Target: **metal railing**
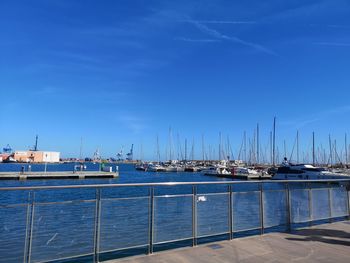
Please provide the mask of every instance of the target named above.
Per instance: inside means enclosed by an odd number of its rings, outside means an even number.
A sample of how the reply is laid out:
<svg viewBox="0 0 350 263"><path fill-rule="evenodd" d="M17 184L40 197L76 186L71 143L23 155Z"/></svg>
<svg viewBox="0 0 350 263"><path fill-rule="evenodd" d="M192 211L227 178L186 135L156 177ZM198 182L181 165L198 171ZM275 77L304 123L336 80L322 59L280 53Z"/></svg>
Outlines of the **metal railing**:
<svg viewBox="0 0 350 263"><path fill-rule="evenodd" d="M296 228L324 222L331 222L336 219L349 219L349 191L350 180L333 180L263 181L178 182L168 183L76 185L60 186L0 187L0 262L45 262L86 257L98 263L106 255L125 251L141 249L150 254L166 245L178 243L195 246L199 243L218 237L232 239L244 234L263 234L267 231L289 231Z"/></svg>

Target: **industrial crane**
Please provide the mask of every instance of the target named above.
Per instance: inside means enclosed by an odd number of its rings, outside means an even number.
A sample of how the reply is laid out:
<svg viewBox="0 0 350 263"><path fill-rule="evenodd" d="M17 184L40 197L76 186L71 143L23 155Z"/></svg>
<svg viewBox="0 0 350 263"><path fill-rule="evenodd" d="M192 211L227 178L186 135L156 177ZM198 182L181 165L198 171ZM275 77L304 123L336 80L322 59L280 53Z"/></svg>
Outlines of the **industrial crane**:
<svg viewBox="0 0 350 263"><path fill-rule="evenodd" d="M127 155L126 160L128 161L132 161L133 159L133 143L131 147L129 154L128 152L127 154L126 157Z"/></svg>

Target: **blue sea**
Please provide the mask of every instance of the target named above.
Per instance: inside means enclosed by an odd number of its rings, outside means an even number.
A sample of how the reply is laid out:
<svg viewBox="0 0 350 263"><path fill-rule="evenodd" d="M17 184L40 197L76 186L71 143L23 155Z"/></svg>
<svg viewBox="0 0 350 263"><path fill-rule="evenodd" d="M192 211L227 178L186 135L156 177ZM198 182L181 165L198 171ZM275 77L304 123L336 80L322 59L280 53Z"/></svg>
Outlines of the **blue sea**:
<svg viewBox="0 0 350 263"><path fill-rule="evenodd" d="M265 230L286 231L290 222L303 225L312 220L326 220L330 217L341 217L347 215L346 190L339 186L333 186L331 192L322 185L312 190L312 203L308 201L309 193L305 184L295 184L290 193L291 210L288 210L288 196L285 184L276 182L272 183L265 182L263 187L265 193L260 196L259 183L244 183L232 186L230 195L228 185L201 185L196 188L196 199L194 199L192 185L154 187L153 215L150 211L150 187L132 187L104 188L100 191L101 203L96 203L97 190L92 188L29 191L0 191L0 262L45 262L69 259L70 262L91 262L93 253L97 250L101 260L147 252L150 241L150 216L153 216L153 234L151 240L155 251L173 247L192 244L194 233L199 243L219 239L227 239L232 228L234 237L251 234L260 234L262 221ZM20 181L16 180L0 181L0 187L59 185L145 183L162 182L187 182L232 181L232 180L203 175L199 173L160 173L136 171L133 165L119 164L120 177L115 179L39 180ZM46 167L47 171L72 171L75 164L51 164ZM21 164L0 164L0 171L21 171ZM87 163L87 170L99 170L99 164ZM44 165L31 165L31 171L44 171ZM95 243L96 232L99 237L99 242ZM193 217L193 206L197 216ZM32 237L29 247L28 236ZM263 218L260 214L262 208L264 212ZM100 231L95 231L98 224ZM328 200L332 200L331 206Z"/></svg>

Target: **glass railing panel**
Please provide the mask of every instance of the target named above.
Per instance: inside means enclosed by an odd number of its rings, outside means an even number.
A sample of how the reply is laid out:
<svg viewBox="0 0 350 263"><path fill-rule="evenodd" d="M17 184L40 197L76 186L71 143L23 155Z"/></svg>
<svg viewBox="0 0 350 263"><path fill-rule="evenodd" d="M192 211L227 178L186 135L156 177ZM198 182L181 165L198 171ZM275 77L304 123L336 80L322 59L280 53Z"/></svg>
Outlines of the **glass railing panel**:
<svg viewBox="0 0 350 263"><path fill-rule="evenodd" d="M311 220L310 217L309 196L309 190L307 189L291 189L290 191L291 219L291 223L302 223L307 222Z"/></svg>
<svg viewBox="0 0 350 263"><path fill-rule="evenodd" d="M160 196L154 197L154 244L158 243L170 241L184 240L185 239L192 238L193 234L192 227L192 217L193 195L187 195L185 196Z"/></svg>
<svg viewBox="0 0 350 263"><path fill-rule="evenodd" d="M100 239L100 246L99 253L105 252L144 245L148 245L149 223L149 197L142 197L140 198L105 199L101 201Z"/></svg>
<svg viewBox="0 0 350 263"><path fill-rule="evenodd" d="M27 212L28 210L26 205L20 205L22 206L4 207L0 206L0 262L5 262L12 263L23 262L25 251L26 230Z"/></svg>
<svg viewBox="0 0 350 263"><path fill-rule="evenodd" d="M233 224L233 232L246 231L260 228L261 224L260 213L260 191L251 191L247 192L232 192L232 202Z"/></svg>
<svg viewBox="0 0 350 263"><path fill-rule="evenodd" d="M287 206L286 191L284 190L273 190L271 191L264 191L263 194L264 219L264 227L266 228L270 227L286 225L288 223L287 216Z"/></svg>
<svg viewBox="0 0 350 263"><path fill-rule="evenodd" d="M31 256L32 262L40 262L68 258L91 254L94 252L94 236L95 220L96 202L81 202L69 203L35 204L34 215L32 245Z"/></svg>
<svg viewBox="0 0 350 263"><path fill-rule="evenodd" d="M345 187L335 187L331 189L332 211L332 217L340 217L347 216L349 213L348 209L347 196L347 192Z"/></svg>
<svg viewBox="0 0 350 263"><path fill-rule="evenodd" d="M326 219L330 218L330 209L328 189L320 188L318 189L312 189L312 220L319 220Z"/></svg>
<svg viewBox="0 0 350 263"><path fill-rule="evenodd" d="M201 194L197 195L196 201L197 207L197 237L216 235L227 233L229 233L229 217L230 219L229 210L229 193L221 193L219 194Z"/></svg>

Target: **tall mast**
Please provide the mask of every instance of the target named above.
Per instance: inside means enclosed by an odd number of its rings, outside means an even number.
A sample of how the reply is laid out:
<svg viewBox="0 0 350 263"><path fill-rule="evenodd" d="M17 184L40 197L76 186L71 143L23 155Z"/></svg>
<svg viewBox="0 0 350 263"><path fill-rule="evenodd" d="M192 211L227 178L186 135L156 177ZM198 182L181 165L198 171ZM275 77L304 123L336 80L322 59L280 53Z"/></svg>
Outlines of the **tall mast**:
<svg viewBox="0 0 350 263"><path fill-rule="evenodd" d="M83 143L83 139L81 136L80 145L80 150L79 159L82 160L82 151Z"/></svg>
<svg viewBox="0 0 350 263"><path fill-rule="evenodd" d="M312 152L313 164L315 167L315 133L314 132L312 133L313 137L313 148Z"/></svg>
<svg viewBox="0 0 350 263"><path fill-rule="evenodd" d="M187 139L185 139L185 161L187 161Z"/></svg>
<svg viewBox="0 0 350 263"><path fill-rule="evenodd" d="M297 131L297 163L299 163L299 131Z"/></svg>
<svg viewBox="0 0 350 263"><path fill-rule="evenodd" d="M246 131L244 131L244 162L247 163L247 146L246 135Z"/></svg>
<svg viewBox="0 0 350 263"><path fill-rule="evenodd" d="M179 161L181 156L181 160L185 159L183 158L182 143L180 139L179 133L177 133L177 141L178 155L178 159Z"/></svg>
<svg viewBox="0 0 350 263"><path fill-rule="evenodd" d="M222 144L221 146L222 141L221 132L219 132L219 161L223 159L221 158L222 148L221 150Z"/></svg>
<svg viewBox="0 0 350 263"><path fill-rule="evenodd" d="M204 142L204 136L202 133L202 159L203 163L205 161L205 157Z"/></svg>
<svg viewBox="0 0 350 263"><path fill-rule="evenodd" d="M329 136L329 149L330 153L329 151L330 157L330 163L332 166L333 162L332 147L331 137L330 133Z"/></svg>
<svg viewBox="0 0 350 263"><path fill-rule="evenodd" d="M249 156L248 160L250 160L248 162L250 166L252 162L252 145L250 137L248 140L249 150Z"/></svg>
<svg viewBox="0 0 350 263"><path fill-rule="evenodd" d="M160 155L159 142L159 138L157 134L157 155L158 163L160 163Z"/></svg>
<svg viewBox="0 0 350 263"><path fill-rule="evenodd" d="M347 135L345 132L345 164L349 163L348 162L348 156L347 141Z"/></svg>
<svg viewBox="0 0 350 263"><path fill-rule="evenodd" d="M233 158L233 154L230 142L230 139L228 135L227 137L227 159L230 160Z"/></svg>
<svg viewBox="0 0 350 263"><path fill-rule="evenodd" d="M256 147L255 149L256 145L256 130L254 129L253 137L252 142L250 145L251 149L250 148L251 156L251 163L255 164L256 162Z"/></svg>
<svg viewBox="0 0 350 263"><path fill-rule="evenodd" d="M210 162L212 159L212 149L210 144L209 143L208 150L209 154L208 159Z"/></svg>
<svg viewBox="0 0 350 263"><path fill-rule="evenodd" d="M191 159L193 162L194 158L194 142L195 144L194 140L194 136L192 140L191 154Z"/></svg>
<svg viewBox="0 0 350 263"><path fill-rule="evenodd" d="M276 117L274 117L273 128L273 166L275 166L275 153L276 149L275 151L276 146L275 142L276 138Z"/></svg>
<svg viewBox="0 0 350 263"><path fill-rule="evenodd" d="M172 138L171 131L171 127L169 127L169 156L170 162L172 159Z"/></svg>
<svg viewBox="0 0 350 263"><path fill-rule="evenodd" d="M337 152L337 142L338 141L334 140L334 145L333 149L334 147L334 152L335 162L337 162L337 158L340 164L341 161Z"/></svg>
<svg viewBox="0 0 350 263"><path fill-rule="evenodd" d="M140 159L142 162L143 158L143 143L141 140L140 154Z"/></svg>
<svg viewBox="0 0 350 263"><path fill-rule="evenodd" d="M260 162L260 153L259 138L259 122L257 125L257 164L261 163Z"/></svg>
<svg viewBox="0 0 350 263"><path fill-rule="evenodd" d="M272 131L270 131L270 143L269 141L270 145L270 164L274 163L273 162L273 152L272 147L273 149L272 144L272 140L273 142L272 135Z"/></svg>

